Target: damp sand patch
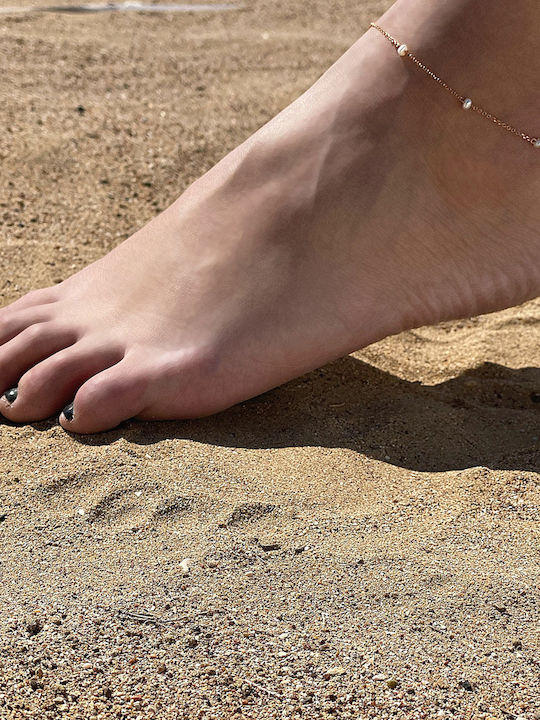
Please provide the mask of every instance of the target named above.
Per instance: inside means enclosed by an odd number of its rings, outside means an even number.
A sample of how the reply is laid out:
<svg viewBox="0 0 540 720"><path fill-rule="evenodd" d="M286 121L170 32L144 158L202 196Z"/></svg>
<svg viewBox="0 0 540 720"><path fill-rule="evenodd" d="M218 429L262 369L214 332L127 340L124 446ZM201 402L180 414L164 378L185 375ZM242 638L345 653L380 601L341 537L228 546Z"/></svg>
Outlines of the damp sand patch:
<svg viewBox="0 0 540 720"><path fill-rule="evenodd" d="M94 3L75 5L39 7L12 7L0 8L0 14L23 14L44 12L61 13L85 13L108 12L123 12L132 11L152 13L159 12L215 12L241 9L242 5L230 4L197 4L177 3L156 5L142 2L123 2L119 3L108 3L102 4Z"/></svg>

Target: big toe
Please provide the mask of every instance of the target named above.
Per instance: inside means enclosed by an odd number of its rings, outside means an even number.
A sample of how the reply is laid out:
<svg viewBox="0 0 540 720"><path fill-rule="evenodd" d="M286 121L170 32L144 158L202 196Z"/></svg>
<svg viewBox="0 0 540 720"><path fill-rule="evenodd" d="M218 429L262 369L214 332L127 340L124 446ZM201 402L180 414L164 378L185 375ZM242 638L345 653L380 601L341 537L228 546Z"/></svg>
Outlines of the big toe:
<svg viewBox="0 0 540 720"><path fill-rule="evenodd" d="M125 420L138 416L148 403L147 399L152 380L150 373L146 372L143 367L127 357L115 365L91 377L79 388L72 402L64 410L60 416L60 425L70 432L85 434L105 431L115 427Z"/></svg>

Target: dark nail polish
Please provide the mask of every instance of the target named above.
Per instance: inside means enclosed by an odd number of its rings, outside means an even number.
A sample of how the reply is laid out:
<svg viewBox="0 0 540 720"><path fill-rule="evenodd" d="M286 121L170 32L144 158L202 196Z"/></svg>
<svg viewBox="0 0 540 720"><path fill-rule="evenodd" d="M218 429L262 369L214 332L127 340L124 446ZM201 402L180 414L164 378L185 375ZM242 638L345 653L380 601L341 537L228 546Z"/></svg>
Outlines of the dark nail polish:
<svg viewBox="0 0 540 720"><path fill-rule="evenodd" d="M9 403L10 403L14 402L17 397L18 393L18 389L19 388L15 387L8 390L4 393L4 396Z"/></svg>
<svg viewBox="0 0 540 720"><path fill-rule="evenodd" d="M73 403L71 403L65 407L62 412L65 417L69 422L73 419Z"/></svg>

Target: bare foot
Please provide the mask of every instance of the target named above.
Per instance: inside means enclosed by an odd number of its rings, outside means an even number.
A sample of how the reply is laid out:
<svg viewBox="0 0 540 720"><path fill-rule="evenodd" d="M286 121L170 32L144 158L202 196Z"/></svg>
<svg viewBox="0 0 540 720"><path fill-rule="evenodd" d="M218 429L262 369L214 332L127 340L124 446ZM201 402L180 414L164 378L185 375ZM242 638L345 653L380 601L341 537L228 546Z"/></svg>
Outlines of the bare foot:
<svg viewBox="0 0 540 720"><path fill-rule="evenodd" d="M311 89L191 186L172 206L112 252L55 287L33 291L0 311L0 412L12 421L25 422L46 418L70 403L59 419L64 428L80 434L108 430L127 418L179 419L215 413L386 336L419 325L501 309L533 297L540 293L540 153L480 118L463 112L429 79L410 72L383 38L371 29Z"/></svg>

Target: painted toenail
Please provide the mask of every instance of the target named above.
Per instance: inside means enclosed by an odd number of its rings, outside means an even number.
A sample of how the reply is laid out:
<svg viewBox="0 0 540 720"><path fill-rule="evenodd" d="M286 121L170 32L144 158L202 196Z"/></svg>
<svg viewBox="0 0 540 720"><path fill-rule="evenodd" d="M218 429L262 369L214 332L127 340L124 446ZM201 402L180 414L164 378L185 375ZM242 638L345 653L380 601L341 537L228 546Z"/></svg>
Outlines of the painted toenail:
<svg viewBox="0 0 540 720"><path fill-rule="evenodd" d="M71 403L65 407L62 412L65 418L70 422L73 418L73 403Z"/></svg>
<svg viewBox="0 0 540 720"><path fill-rule="evenodd" d="M10 404L14 402L17 397L18 393L18 389L19 388L15 387L8 390L4 393L4 396L8 402Z"/></svg>

